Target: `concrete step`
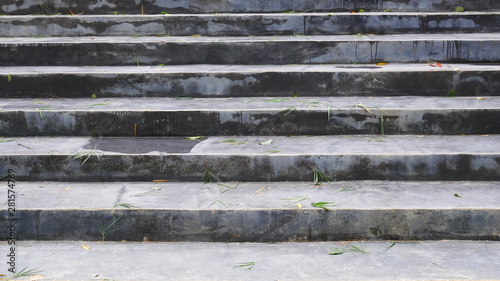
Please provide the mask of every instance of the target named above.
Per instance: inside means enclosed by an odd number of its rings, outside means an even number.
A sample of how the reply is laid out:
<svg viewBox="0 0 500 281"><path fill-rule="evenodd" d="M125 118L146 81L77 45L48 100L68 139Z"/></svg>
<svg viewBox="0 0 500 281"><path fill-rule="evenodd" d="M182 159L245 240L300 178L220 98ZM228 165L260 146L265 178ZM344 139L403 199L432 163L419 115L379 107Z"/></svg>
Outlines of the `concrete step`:
<svg viewBox="0 0 500 281"><path fill-rule="evenodd" d="M458 7L463 7L466 11L481 10L500 10L500 3L495 0L421 0L417 1L399 0L365 0L361 1L347 0L331 0L319 1L309 0L305 1L283 0L266 1L256 0L241 1L237 0L208 2L203 0L153 1L149 0L141 1L133 1L116 3L116 1L110 0L91 1L85 0L60 1L38 0L25 0L21 2L16 0L3 0L0 10L0 14L31 14L52 15L60 13L109 14L117 13L138 14L148 13L153 14L158 14L162 12L173 13L208 13L217 12L221 13L234 12L274 12L297 11L358 11L362 9L368 11L382 11L386 9L408 11L453 11Z"/></svg>
<svg viewBox="0 0 500 281"><path fill-rule="evenodd" d="M295 92L299 97L312 96L447 96L453 89L456 96L476 96L480 97L500 95L500 65L445 64L442 68L422 64L352 65L174 65L161 67L155 66L122 66L71 67L65 66L35 67L0 67L0 98L45 98L49 97L74 98L90 97L94 93L98 98L111 97L275 97L292 96Z"/></svg>
<svg viewBox="0 0 500 281"><path fill-rule="evenodd" d="M500 96L480 97L343 97L289 97L275 98L201 98L197 99L175 98L132 98L38 99L34 100L22 99L0 99L0 121L0 135L5 136L143 136L244 135L293 135L310 134L316 135L339 134L500 134Z"/></svg>
<svg viewBox="0 0 500 281"><path fill-rule="evenodd" d="M159 179L178 181L202 181L207 179L208 171L224 181L311 181L315 175L323 174L330 179L347 180L500 180L500 135L456 136L383 136L353 135L349 136L298 136L280 137L276 136L244 137L229 136L219 137L197 137L190 139L183 137L115 138L67 137L47 137L3 138L0 144L0 164L7 169L15 169L20 180L77 181L144 181Z"/></svg>
<svg viewBox="0 0 500 281"><path fill-rule="evenodd" d="M210 184L188 182L90 183L66 182L25 182L22 175L16 170L16 211L11 219L15 219L17 240L73 240L142 241L145 236L150 241L252 242L359 240L393 240L480 239L500 240L499 182L397 182L379 181L327 182L315 186L311 178L309 182L263 182L243 183L214 181ZM7 202L1 202L2 209L6 215L1 217L2 225L9 225ZM0 230L2 237L9 237L10 230L5 227ZM310 205L318 202L330 202L321 208ZM7 187L0 192L7 199ZM102 231L109 226L108 232Z"/></svg>
<svg viewBox="0 0 500 281"><path fill-rule="evenodd" d="M491 33L500 31L500 13L471 12L465 13L448 12L414 13L386 13L376 12L374 13L315 13L279 14L202 14L198 15L188 14L158 15L118 15L114 16L104 15L92 15L24 16L6 16L0 17L0 37L72 36L188 36L192 35L213 36L310 35L328 35L343 34L354 35L360 33L387 34L398 33Z"/></svg>
<svg viewBox="0 0 500 281"><path fill-rule="evenodd" d="M112 65L121 66L144 65L193 64L251 64L358 63L393 62L407 63L426 62L431 60L460 63L494 63L500 61L500 52L490 51L500 49L500 33L483 33L481 34L432 34L376 35L272 36L246 37L194 37L190 36L178 37L139 37L54 37L36 38L14 37L3 38L0 47L0 64L4 66L65 66Z"/></svg>
<svg viewBox="0 0 500 281"><path fill-rule="evenodd" d="M260 243L125 243L103 242L39 242L25 241L17 247L19 269L27 266L31 269L38 268L40 275L45 276L45 280L93 280L99 278L110 280L277 280L332 280L332 276L338 280L498 280L497 269L500 265L500 243L488 241L450 241L396 242L388 241L376 242L372 241L342 242L264 244ZM339 255L327 255L334 248L348 248L353 246L361 247L370 253L350 252ZM82 246L91 247L86 251Z"/></svg>

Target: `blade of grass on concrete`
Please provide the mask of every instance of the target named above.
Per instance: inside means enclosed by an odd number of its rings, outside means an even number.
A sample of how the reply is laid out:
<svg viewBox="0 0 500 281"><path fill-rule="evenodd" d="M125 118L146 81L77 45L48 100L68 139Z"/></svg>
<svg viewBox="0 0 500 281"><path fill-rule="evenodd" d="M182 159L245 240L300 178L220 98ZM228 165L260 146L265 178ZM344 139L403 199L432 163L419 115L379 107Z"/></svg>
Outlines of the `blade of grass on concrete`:
<svg viewBox="0 0 500 281"><path fill-rule="evenodd" d="M338 206L334 203L336 202L314 202L310 205L314 207L320 208L327 211L331 211L330 207Z"/></svg>
<svg viewBox="0 0 500 281"><path fill-rule="evenodd" d="M305 200L309 199L309 197L303 196L293 196L293 197L282 199L279 200L290 201L289 203L284 206L286 206L294 204Z"/></svg>
<svg viewBox="0 0 500 281"><path fill-rule="evenodd" d="M13 279L23 277L33 276L41 272L42 271L38 271L35 269L29 269L28 271L28 266L26 266L20 271L11 277L11 279Z"/></svg>
<svg viewBox="0 0 500 281"><path fill-rule="evenodd" d="M240 263L237 265L233 267L248 267L245 269L249 270L253 268L254 267L256 263L254 262L243 262L245 263Z"/></svg>
<svg viewBox="0 0 500 281"><path fill-rule="evenodd" d="M352 245L347 245L346 247L342 248L335 248L331 249L328 253L330 255L338 255L343 254L349 252L356 252L370 254L369 252L364 249L360 246Z"/></svg>

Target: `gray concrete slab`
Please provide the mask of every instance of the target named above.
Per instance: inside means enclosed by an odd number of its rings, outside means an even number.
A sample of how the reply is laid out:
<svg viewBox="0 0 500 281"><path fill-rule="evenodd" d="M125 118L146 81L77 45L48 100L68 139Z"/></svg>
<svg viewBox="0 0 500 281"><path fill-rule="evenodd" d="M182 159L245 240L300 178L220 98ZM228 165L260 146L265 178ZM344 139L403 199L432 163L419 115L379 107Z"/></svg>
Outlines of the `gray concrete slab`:
<svg viewBox="0 0 500 281"><path fill-rule="evenodd" d="M4 16L0 18L0 37L66 36L188 36L192 35L213 36L286 35L311 35L372 33L377 34L407 33L490 33L500 31L500 13L493 12L489 13L480 12L458 13L427 12L423 13L309 13L283 14L207 14L200 15L184 14L160 15L127 15L105 16L101 15L51 16Z"/></svg>
<svg viewBox="0 0 500 281"><path fill-rule="evenodd" d="M175 154L210 155L267 155L266 150L274 151L281 150L273 155L298 155L306 153L310 155L343 155L347 154L380 155L422 155L445 154L497 154L500 150L500 135L441 136L407 135L388 135L384 136L362 135L354 135L338 136L233 136L201 137L197 140L190 140L185 137L121 138L65 137L24 137L4 138L0 146L0 155L71 155L84 150L91 150L96 146L96 150L106 155L125 155L129 154L152 155ZM265 145L260 144L269 140L273 141ZM127 148L137 147L136 151ZM20 146L18 142L30 148Z"/></svg>
<svg viewBox="0 0 500 281"><path fill-rule="evenodd" d="M468 10L500 10L498 2L494 0L477 1L473 0L421 0L417 1L411 0L366 0L361 2L353 0L329 0L320 2L314 1L299 1L283 0L268 2L264 2L257 0L250 0L244 1L236 0L208 2L201 0L179 1L150 1L123 3L118 4L114 1L105 0L95 3L83 0L71 1L47 1L25 0L21 2L13 0L5 0L0 7L0 14L35 14L51 15L59 13L67 13L71 9L73 13L100 14L126 13L130 14L153 13L157 14L162 12L175 13L240 12L274 12L297 11L350 11L359 9L381 11L385 9L419 11L434 11L439 10L454 11L457 6L461 6Z"/></svg>
<svg viewBox="0 0 500 281"><path fill-rule="evenodd" d="M481 34L427 34L358 36L354 35L321 35L300 37L293 36L233 37L194 37L190 36L152 37L56 37L34 38L14 37L4 38L0 47L0 64L7 66L53 65L57 66L80 65L115 65L119 66L173 64L248 64L361 63L390 62L413 63L431 60L460 63L492 63L500 60L500 53L490 51L500 49L500 36L496 33L483 33Z"/></svg>
<svg viewBox="0 0 500 281"><path fill-rule="evenodd" d="M216 183L190 182L160 182L149 181L145 182L44 182L23 181L21 177L16 183L16 188L19 195L17 202L19 210L99 210L126 209L119 206L115 207L115 203L129 203L135 209L180 210L186 211L211 209L244 210L298 209L297 202L302 210L319 210L309 204L314 202L327 201L335 202L334 210L400 210L423 209L429 210L438 209L498 209L498 202L500 182L439 181L322 181L320 185L314 185L312 173L309 181L299 182L221 182L235 188L223 193L218 192L223 186ZM7 198L7 189L1 189L0 196ZM7 209L7 202L0 202L1 209ZM211 204L218 199L226 205ZM303 200L292 198L304 196Z"/></svg>
<svg viewBox="0 0 500 281"><path fill-rule="evenodd" d="M278 244L230 243L100 243L83 242L24 242L17 247L19 265L38 269L45 280L100 280L104 278L111 280L498 280L500 242L461 241L409 242L396 244L389 249L393 242L307 243L282 243ZM347 253L340 255L327 255L332 248L344 248L352 245L361 247L371 253ZM256 263L252 268L238 266L249 262ZM89 250L81 249L83 244L90 246Z"/></svg>
<svg viewBox="0 0 500 281"><path fill-rule="evenodd" d="M56 98L38 99L2 99L0 105L3 111L33 111L37 108L52 107L43 111L54 111L121 111L227 111L282 111L291 107L297 107L296 110L323 111L327 110L329 105L331 111L340 110L348 110L363 112L383 110L426 109L430 111L441 109L445 110L456 109L473 110L484 109L495 109L500 107L500 97L494 96L481 98L475 97L451 97L447 94L439 97L402 96L398 97L296 97L288 96L277 98L256 97L252 98L222 98L218 99L206 98L193 99L161 98L109 98L93 99L89 97L74 99L60 99Z"/></svg>
<svg viewBox="0 0 500 281"><path fill-rule="evenodd" d="M167 179L177 181L201 181L207 169L218 175L222 181L310 181L315 169L334 179L343 180L499 180L500 171L499 136L386 136L382 137L359 135L354 136L278 137L272 136L250 137L216 137L202 138L200 142L179 138L63 138L18 138L0 145L1 152L0 163L6 169L15 169L22 180L96 181L140 181L158 179ZM266 144L271 138L273 143Z"/></svg>
<svg viewBox="0 0 500 281"><path fill-rule="evenodd" d="M111 234L105 239L116 241L141 241L145 235L152 241L229 241L252 242L275 241L324 241L350 239L417 239L421 240L438 239L500 239L500 211L497 203L499 182L386 182L366 181L325 183L315 187L312 180L306 183L222 183L136 183L118 183L30 182L16 181L17 195L16 208L17 240L98 240L103 238L99 226L113 224L116 233ZM311 206L315 202L331 202L330 211ZM1 229L0 233L7 237L9 229ZM7 197L7 190L1 193ZM7 203L1 208L7 210Z"/></svg>
<svg viewBox="0 0 500 281"><path fill-rule="evenodd" d="M24 99L0 99L0 128L2 136L58 136L62 135L97 136L135 136L250 135L265 135L312 134L316 135L335 134L500 134L500 125L497 121L500 113L500 100L499 96L481 97L410 97L329 97L233 98L209 99L146 98L60 99L28 100Z"/></svg>
<svg viewBox="0 0 500 281"><path fill-rule="evenodd" d="M452 88L456 96L476 96L480 97L500 95L500 67L495 65L446 64L441 67L433 67L426 64L391 64L384 65L367 64L363 65L191 65L147 66L113 66L75 67L66 66L34 67L0 67L0 77L10 75L11 81L0 79L0 96L4 98L45 98L51 96L70 98L80 98L89 97L93 94L100 98L107 97L276 97L292 96L295 92L299 97L313 96L447 96Z"/></svg>

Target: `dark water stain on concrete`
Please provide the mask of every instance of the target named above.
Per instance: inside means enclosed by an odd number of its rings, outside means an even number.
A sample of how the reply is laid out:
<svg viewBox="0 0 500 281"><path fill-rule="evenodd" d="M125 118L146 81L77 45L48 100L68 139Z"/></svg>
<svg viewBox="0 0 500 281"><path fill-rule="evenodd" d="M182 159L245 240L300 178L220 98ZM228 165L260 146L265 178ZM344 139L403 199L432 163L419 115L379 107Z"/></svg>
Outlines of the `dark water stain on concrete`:
<svg viewBox="0 0 500 281"><path fill-rule="evenodd" d="M189 153L201 141L195 140L191 140L184 137L151 137L147 138L97 138L91 139L90 143L84 146L84 149L88 149L91 150L95 148L98 150L118 153L137 154L142 154L154 152L165 153Z"/></svg>

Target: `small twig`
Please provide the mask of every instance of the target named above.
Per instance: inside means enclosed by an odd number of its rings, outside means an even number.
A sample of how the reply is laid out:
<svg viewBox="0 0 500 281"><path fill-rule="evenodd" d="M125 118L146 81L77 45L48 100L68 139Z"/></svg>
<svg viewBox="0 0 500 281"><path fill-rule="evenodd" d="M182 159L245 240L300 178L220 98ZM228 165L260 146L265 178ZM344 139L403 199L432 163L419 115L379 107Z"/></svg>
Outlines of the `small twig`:
<svg viewBox="0 0 500 281"><path fill-rule="evenodd" d="M31 149L31 148L16 141L17 144L26 148Z"/></svg>
<svg viewBox="0 0 500 281"><path fill-rule="evenodd" d="M257 191L253 194L255 195L260 194L262 192L268 189L266 188L268 187L263 187L261 188Z"/></svg>
<svg viewBox="0 0 500 281"><path fill-rule="evenodd" d="M328 96L334 92L336 90L342 87L340 86L337 87L330 91L327 95Z"/></svg>
<svg viewBox="0 0 500 281"><path fill-rule="evenodd" d="M447 269L440 265L436 263L432 263L432 264L437 266L448 272L449 272Z"/></svg>
<svg viewBox="0 0 500 281"><path fill-rule="evenodd" d="M51 183L53 182L51 181L50 181L45 184L39 187L40 188L42 188L46 186Z"/></svg>

